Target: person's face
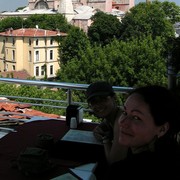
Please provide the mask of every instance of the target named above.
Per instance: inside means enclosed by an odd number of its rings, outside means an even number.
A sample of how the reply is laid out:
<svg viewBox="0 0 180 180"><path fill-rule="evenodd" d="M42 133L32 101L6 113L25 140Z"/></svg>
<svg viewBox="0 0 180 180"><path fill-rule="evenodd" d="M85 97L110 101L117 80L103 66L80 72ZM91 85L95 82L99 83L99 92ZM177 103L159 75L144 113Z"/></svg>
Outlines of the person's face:
<svg viewBox="0 0 180 180"><path fill-rule="evenodd" d="M110 96L98 96L96 97L95 97L88 103L90 108L92 109L94 113L97 117L104 118L108 116L112 111L114 108L114 98Z"/></svg>
<svg viewBox="0 0 180 180"><path fill-rule="evenodd" d="M150 112L149 106L143 100L140 95L136 94L131 94L127 99L124 105L124 109L122 114L119 120L119 131L120 129L119 138L119 143L132 148L137 148L144 145L148 144L159 134L161 126L156 126L154 122L154 120Z"/></svg>

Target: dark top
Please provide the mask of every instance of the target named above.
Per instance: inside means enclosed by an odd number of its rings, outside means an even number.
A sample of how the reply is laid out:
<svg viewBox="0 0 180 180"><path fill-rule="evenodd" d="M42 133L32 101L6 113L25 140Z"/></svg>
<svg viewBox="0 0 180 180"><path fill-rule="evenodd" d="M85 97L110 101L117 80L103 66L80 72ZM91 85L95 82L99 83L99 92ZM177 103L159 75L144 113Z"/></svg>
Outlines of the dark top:
<svg viewBox="0 0 180 180"><path fill-rule="evenodd" d="M119 161L111 165L108 172L107 177L108 180L117 179L129 179L131 178L141 180L141 179L145 180L150 179L169 179L176 180L176 179L180 180L180 172L179 174L180 163L179 158L177 158L175 154L165 155L155 153L155 152L146 151L141 153L135 154L130 153L126 159L124 160Z"/></svg>

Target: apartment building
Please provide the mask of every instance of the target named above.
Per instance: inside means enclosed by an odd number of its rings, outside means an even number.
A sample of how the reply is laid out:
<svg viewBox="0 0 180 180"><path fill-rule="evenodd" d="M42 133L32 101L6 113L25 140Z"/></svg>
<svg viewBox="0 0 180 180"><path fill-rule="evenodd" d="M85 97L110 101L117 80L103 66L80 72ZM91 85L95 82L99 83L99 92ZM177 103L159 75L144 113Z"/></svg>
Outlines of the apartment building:
<svg viewBox="0 0 180 180"><path fill-rule="evenodd" d="M46 77L48 78L52 78L56 76L56 71L60 68L58 58L58 44L54 37L62 36L66 36L68 34L60 32L47 30L37 28L29 28L25 29L25 28L14 30L11 28L5 31L0 33L0 72L14 72L21 71L25 70L31 77L35 77L37 79L41 79Z"/></svg>

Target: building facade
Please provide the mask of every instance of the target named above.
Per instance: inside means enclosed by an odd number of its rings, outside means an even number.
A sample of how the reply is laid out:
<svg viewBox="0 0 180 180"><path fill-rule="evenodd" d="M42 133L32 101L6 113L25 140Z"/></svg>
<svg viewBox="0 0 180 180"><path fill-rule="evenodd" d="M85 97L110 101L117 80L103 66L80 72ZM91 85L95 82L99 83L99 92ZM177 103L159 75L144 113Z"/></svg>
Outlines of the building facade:
<svg viewBox="0 0 180 180"><path fill-rule="evenodd" d="M28 0L28 6L30 10L39 9L52 9L57 10L59 7L59 0Z"/></svg>
<svg viewBox="0 0 180 180"><path fill-rule="evenodd" d="M59 68L58 53L58 48L59 46L55 38L59 36L59 32L41 29L35 28L20 29L14 30L11 28L5 32L0 33L0 72L6 72L21 71L26 70L29 75L38 79L48 78L52 78L56 76L56 73ZM61 32L61 36L66 36L66 34Z"/></svg>
<svg viewBox="0 0 180 180"><path fill-rule="evenodd" d="M89 6L93 8L98 9L104 12L111 12L113 7L122 11L126 11L130 9L130 8L134 6L134 1L136 0L29 0L28 3L29 1L28 5L30 10L39 9L52 9L57 10L63 6L63 8L72 4L73 8L74 9L75 9L79 6L86 5L84 6ZM65 2L67 3L64 3Z"/></svg>

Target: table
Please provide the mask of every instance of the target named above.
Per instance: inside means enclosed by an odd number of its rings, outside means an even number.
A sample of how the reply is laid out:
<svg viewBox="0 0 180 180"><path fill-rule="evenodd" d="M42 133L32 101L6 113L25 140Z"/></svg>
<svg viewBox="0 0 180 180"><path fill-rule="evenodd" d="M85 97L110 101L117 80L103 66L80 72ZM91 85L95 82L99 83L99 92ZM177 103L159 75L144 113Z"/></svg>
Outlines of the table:
<svg viewBox="0 0 180 180"><path fill-rule="evenodd" d="M48 180L61 174L68 172L68 169L85 163L99 161L103 164L104 158L104 151L103 146L87 144L66 142L61 142L60 140L65 134L69 129L65 121L57 120L48 120L44 121L38 121L26 123L15 128L17 132L11 132L0 140L0 180L29 180L33 179L34 180L38 179ZM37 147L37 136L41 134L49 134L53 136L54 140L53 148L49 152L49 158L52 163L56 164L56 166L48 171L43 173L39 176L25 176L16 166L16 162L18 155L28 147ZM97 124L91 123L81 123L78 127L78 129L83 130L88 130L92 131ZM97 170L97 176L99 176L99 172Z"/></svg>

